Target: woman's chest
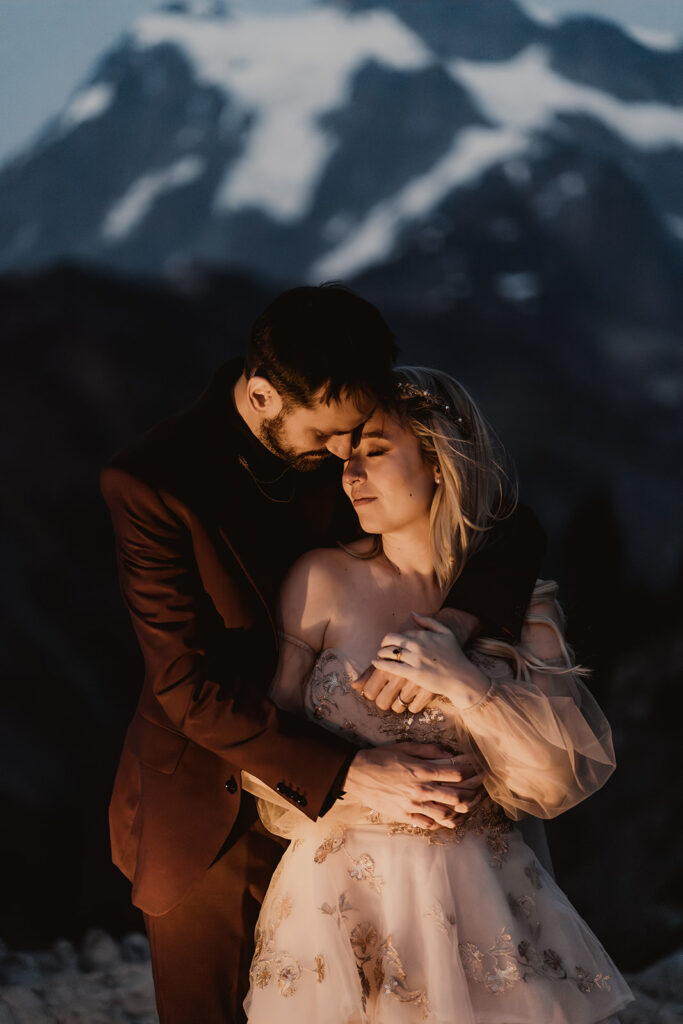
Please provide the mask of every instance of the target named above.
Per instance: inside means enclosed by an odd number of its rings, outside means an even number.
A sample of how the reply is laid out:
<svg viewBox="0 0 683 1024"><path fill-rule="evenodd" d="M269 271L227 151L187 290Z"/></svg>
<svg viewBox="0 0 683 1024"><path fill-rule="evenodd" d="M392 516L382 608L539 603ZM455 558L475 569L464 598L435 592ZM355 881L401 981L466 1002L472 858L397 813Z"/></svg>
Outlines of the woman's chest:
<svg viewBox="0 0 683 1024"><path fill-rule="evenodd" d="M353 689L351 685L361 670L344 650L327 648L318 658L304 690L304 703L307 716L331 730L360 745L377 746L409 740L419 742L438 741L452 749L459 747L456 716L452 707L444 698L437 697L420 713L385 711Z"/></svg>

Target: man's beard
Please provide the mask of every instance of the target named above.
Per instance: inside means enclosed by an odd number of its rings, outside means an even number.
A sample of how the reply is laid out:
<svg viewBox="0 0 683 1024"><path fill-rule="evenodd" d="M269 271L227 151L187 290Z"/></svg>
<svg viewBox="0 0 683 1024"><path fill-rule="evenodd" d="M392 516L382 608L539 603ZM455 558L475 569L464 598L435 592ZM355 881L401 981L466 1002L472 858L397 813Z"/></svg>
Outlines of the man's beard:
<svg viewBox="0 0 683 1024"><path fill-rule="evenodd" d="M330 454L326 448L301 453L297 452L283 440L287 410L283 409L278 415L268 420L263 421L258 432L258 438L265 447L295 470L305 472L317 469Z"/></svg>

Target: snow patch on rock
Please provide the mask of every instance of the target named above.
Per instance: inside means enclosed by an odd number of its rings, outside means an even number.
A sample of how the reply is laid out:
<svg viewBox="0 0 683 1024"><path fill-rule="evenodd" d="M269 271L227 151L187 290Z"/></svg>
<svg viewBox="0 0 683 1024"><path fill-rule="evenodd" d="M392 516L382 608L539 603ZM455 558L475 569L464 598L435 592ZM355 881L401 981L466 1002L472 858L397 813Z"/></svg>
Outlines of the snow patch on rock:
<svg viewBox="0 0 683 1024"><path fill-rule="evenodd" d="M468 88L474 100L485 115L492 121L529 136L551 126L553 119L560 114L586 115L597 119L632 145L645 149L662 149L672 146L683 146L683 110L662 103L621 101L598 89L572 82L551 69L546 48L533 44L507 62L478 62L459 59L448 63L448 71L458 83Z"/></svg>
<svg viewBox="0 0 683 1024"><path fill-rule="evenodd" d="M248 206L259 207L281 222L296 220L304 215L336 142L320 128L321 115L346 105L355 73L371 59L394 69L413 70L429 65L435 59L419 38L387 10L374 10L350 16L338 9L317 7L281 14L264 15L236 13L228 21L210 21L165 15L148 15L137 22L132 32L139 47L150 47L164 43L176 44L192 61L198 81L219 87L240 109L255 114L243 157L230 168L215 194L215 208L228 211Z"/></svg>
<svg viewBox="0 0 683 1024"><path fill-rule="evenodd" d="M84 90L79 91L73 98L63 113L61 119L61 124L64 129L70 130L80 124L100 117L109 107L114 99L115 91L112 85L101 81Z"/></svg>
<svg viewBox="0 0 683 1024"><path fill-rule="evenodd" d="M683 47L683 42L680 36L674 33L648 27L630 26L624 30L638 43L648 48L668 52L672 51L675 52Z"/></svg>
<svg viewBox="0 0 683 1024"><path fill-rule="evenodd" d="M202 175L204 168L204 161L199 157L191 155L181 158L169 167L144 175L135 181L108 212L103 222L101 230L102 237L109 243L119 242L130 234L137 225L141 223L148 214L156 200L166 192L189 184Z"/></svg>
<svg viewBox="0 0 683 1024"><path fill-rule="evenodd" d="M452 189L474 181L490 167L505 159L512 157L525 148L526 140L514 131L476 127L469 127L458 132L449 151L424 174L415 178L390 198L374 206L348 239L328 253L313 265L310 276L311 280L335 277L350 277L371 265L387 259L392 253L399 233L406 224L428 215Z"/></svg>

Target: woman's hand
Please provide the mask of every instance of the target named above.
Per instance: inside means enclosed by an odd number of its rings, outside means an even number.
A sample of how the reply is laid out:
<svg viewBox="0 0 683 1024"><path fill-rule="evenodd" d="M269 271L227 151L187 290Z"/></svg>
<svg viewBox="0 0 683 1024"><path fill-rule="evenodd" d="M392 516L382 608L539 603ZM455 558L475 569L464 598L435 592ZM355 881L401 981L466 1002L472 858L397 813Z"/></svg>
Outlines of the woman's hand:
<svg viewBox="0 0 683 1024"><path fill-rule="evenodd" d="M446 695L457 708L465 708L477 702L487 692L489 685L488 681L467 658L451 630L435 619L412 612L412 617L420 629L388 634L384 637L376 658L371 662L376 668L405 680L411 685L411 690L403 684L400 695L404 701L412 702L411 695L415 687L433 694Z"/></svg>
<svg viewBox="0 0 683 1024"><path fill-rule="evenodd" d="M382 710L392 710L398 714L408 711L412 714L419 714L433 699L435 694L416 685L401 676L388 675L371 664L358 678L351 683L352 688L374 703Z"/></svg>

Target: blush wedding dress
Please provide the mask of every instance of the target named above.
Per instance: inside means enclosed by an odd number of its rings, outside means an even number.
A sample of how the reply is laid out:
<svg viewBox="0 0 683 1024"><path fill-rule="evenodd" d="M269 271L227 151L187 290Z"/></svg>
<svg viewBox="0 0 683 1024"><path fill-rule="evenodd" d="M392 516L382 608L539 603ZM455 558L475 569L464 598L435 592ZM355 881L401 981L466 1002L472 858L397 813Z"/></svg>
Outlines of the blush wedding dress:
<svg viewBox="0 0 683 1024"><path fill-rule="evenodd" d="M529 620L544 622L559 635L567 671L541 676L535 662L533 677L518 652L504 658L474 650L469 655L491 682L488 693L474 707L459 713L446 698L437 697L418 715L381 710L350 687L362 668L343 651L332 647L309 655L314 664L297 696L304 714L365 747L406 740L436 741L453 752L470 752L484 768L486 796L454 829L430 830L395 822L345 796L315 823L258 780L243 772L244 786L256 796L261 816L269 830L292 840L271 881L258 921L246 1008L249 1024L572 1024L607 1024L632 998L630 990L594 934L578 914L524 838L520 817L553 817L601 786L615 766L610 731L604 716L575 672L555 623L537 611L555 597L556 585L544 582L535 589ZM292 695L277 678L271 692L277 703L292 707ZM283 639L305 648L297 638Z"/></svg>

